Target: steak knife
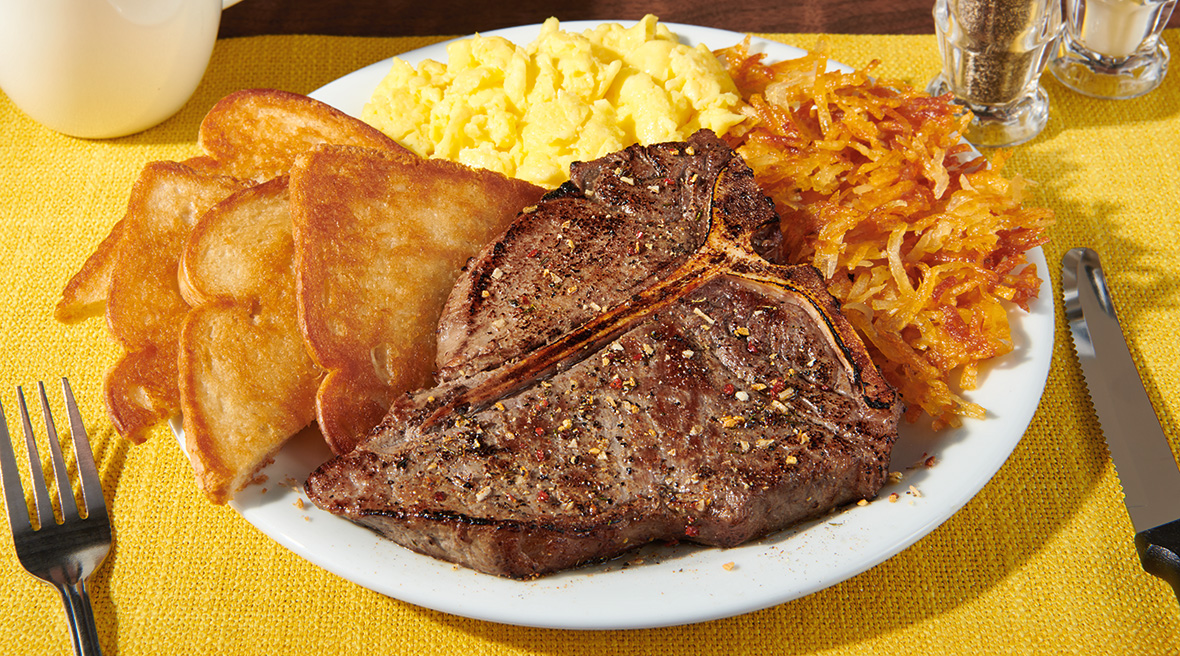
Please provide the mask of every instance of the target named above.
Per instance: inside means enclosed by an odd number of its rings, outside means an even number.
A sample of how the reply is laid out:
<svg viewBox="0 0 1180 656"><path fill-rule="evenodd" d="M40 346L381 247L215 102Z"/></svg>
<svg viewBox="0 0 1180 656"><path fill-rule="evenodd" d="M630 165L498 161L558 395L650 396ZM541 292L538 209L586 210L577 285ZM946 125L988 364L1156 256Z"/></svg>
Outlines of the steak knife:
<svg viewBox="0 0 1180 656"><path fill-rule="evenodd" d="M1135 544L1144 569L1168 582L1180 600L1180 470L1127 347L1106 282L1098 254L1087 247L1069 250L1063 257L1063 297L1066 317L1088 389L1125 494L1125 501L1136 533Z"/></svg>

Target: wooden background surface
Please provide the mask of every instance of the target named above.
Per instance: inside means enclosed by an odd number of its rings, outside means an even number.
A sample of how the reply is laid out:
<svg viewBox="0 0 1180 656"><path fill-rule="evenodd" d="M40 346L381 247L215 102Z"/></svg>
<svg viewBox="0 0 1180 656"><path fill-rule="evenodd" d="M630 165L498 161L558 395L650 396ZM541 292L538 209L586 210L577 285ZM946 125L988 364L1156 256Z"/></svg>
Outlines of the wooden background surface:
<svg viewBox="0 0 1180 656"><path fill-rule="evenodd" d="M505 2L482 0L244 0L224 12L220 35L226 37L266 34L316 34L357 36L462 35L517 25L538 23L553 15L562 20L604 19L630 21L652 12L663 21L694 24L743 32L916 34L933 33L932 0L585 0L575 2L550 0L513 0ZM1168 26L1180 28L1180 12L1175 12Z"/></svg>

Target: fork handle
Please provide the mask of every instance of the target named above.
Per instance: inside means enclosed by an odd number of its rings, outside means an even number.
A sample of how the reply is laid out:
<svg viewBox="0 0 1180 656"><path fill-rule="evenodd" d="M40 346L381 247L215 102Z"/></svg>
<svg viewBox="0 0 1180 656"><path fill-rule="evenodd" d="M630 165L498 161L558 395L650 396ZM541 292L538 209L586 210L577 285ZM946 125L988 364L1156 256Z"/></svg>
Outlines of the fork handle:
<svg viewBox="0 0 1180 656"><path fill-rule="evenodd" d="M94 616L84 579L73 584L67 583L60 583L56 584L61 594L71 632L75 656L102 656Z"/></svg>

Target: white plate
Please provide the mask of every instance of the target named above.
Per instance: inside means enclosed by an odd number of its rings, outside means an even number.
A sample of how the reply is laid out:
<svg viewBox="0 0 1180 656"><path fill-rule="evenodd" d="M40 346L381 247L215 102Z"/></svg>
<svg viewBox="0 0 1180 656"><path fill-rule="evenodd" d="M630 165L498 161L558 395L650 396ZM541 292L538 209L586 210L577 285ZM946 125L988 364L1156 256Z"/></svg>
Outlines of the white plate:
<svg viewBox="0 0 1180 656"><path fill-rule="evenodd" d="M1029 314L1013 311L1014 351L987 368L981 389L969 396L989 410L989 418L935 434L905 424L894 452L892 469L906 472L903 482L887 486L877 501L788 529L752 544L726 550L679 546L648 547L623 559L527 582L510 581L460 568L403 549L368 530L314 508L302 493L302 480L330 453L306 435L287 445L266 472L270 484L243 490L231 504L248 522L289 549L317 565L371 590L425 607L472 618L529 626L582 629L644 628L697 622L750 612L792 600L843 581L891 557L936 528L974 496L993 476L1019 441L1034 414L1046 380L1053 345L1055 320L1044 254L1037 248L1029 257L1046 279ZM391 64L386 60L359 70L316 90L312 96L356 116ZM686 43L718 48L737 44L745 35L715 29L669 24ZM751 47L775 60L801 56L802 50L755 38ZM401 55L412 64L428 58L446 62L445 42ZM490 32L524 45L534 39L540 26L534 25ZM928 454L938 459L935 467L907 469ZM562 27L578 32L598 22L567 22ZM898 503L885 500L892 491L902 495ZM910 484L920 490L920 498L908 494Z"/></svg>

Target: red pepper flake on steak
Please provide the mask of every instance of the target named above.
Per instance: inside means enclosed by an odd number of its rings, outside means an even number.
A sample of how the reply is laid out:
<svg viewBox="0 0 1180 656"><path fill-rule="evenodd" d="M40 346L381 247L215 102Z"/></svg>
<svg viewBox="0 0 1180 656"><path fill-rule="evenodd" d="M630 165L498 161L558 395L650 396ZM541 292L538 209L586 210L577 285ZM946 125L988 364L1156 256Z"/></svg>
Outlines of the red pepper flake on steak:
<svg viewBox="0 0 1180 656"><path fill-rule="evenodd" d="M469 263L453 290L439 325L438 386L399 398L375 433L353 452L330 460L311 474L304 488L317 506L368 526L408 548L498 576L528 578L613 557L648 542L685 540L728 548L876 494L886 479L901 406L812 267L772 265L758 254L757 243L772 236L778 219L741 158L709 131L701 131L685 142L632 148L571 168L571 180L518 218L501 238ZM543 262L533 256L558 235L579 245L547 253ZM575 288L552 288L543 272L583 281ZM506 298L529 298L527 315ZM701 330L716 323L740 330ZM541 399L549 403L542 415L535 410Z"/></svg>

